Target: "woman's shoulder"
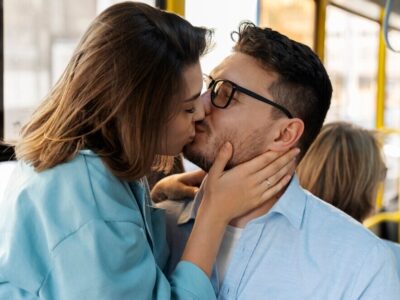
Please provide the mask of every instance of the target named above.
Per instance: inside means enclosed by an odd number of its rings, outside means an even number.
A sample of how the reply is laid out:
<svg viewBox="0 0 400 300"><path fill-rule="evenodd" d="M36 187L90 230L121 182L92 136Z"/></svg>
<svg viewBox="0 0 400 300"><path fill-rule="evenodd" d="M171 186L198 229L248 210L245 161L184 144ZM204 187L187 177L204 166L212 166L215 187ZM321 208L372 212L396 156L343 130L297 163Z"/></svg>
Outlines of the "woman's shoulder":
<svg viewBox="0 0 400 300"><path fill-rule="evenodd" d="M140 222L140 213L135 205L135 196L130 192L127 184L118 180L106 168L99 157L91 154L80 153L75 157L67 162L41 172L37 172L29 165L20 161L13 176L14 180L8 185L3 199L1 215L3 225L0 229L23 226L24 230L31 228L41 229L42 233L46 234L50 246L56 245L58 241L91 220L117 221L121 220L136 222Z"/></svg>
<svg viewBox="0 0 400 300"><path fill-rule="evenodd" d="M9 193L1 204L0 218L0 267L5 280L32 292L36 293L53 267L54 259L68 257L67 262L73 260L82 251L91 250L90 255L101 255L101 259L113 261L115 254L104 249L112 245L118 245L119 250L125 247L131 249L135 244L135 251L143 251L148 248L141 242L144 236L145 229L139 209L131 203L136 203L135 197L140 195L139 190L143 190L139 182L132 185L135 194L131 191L128 183L122 182L111 175L98 157L94 155L87 155L81 153L70 161L43 172L37 172L30 166L23 162L19 162L14 175L15 179L9 187ZM87 256L82 258L81 263L86 264ZM66 268L76 266L72 264Z"/></svg>
<svg viewBox="0 0 400 300"><path fill-rule="evenodd" d="M19 161L12 176L12 179L7 186L4 196L4 201L10 203L23 207L42 206L43 209L53 209L62 205L63 201L74 202L78 202L73 199L85 199L89 200L92 196L90 190L90 181L85 160L81 155L78 155L71 160L58 165L52 168L41 171L36 171L30 164L23 161Z"/></svg>

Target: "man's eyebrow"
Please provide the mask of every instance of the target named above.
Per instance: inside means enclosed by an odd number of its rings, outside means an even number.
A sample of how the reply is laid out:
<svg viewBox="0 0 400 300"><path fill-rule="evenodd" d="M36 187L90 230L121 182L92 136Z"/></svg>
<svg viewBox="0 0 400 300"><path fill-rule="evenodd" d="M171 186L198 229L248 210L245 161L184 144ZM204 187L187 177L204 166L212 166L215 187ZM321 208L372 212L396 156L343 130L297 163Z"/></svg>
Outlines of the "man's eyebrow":
<svg viewBox="0 0 400 300"><path fill-rule="evenodd" d="M195 100L200 97L201 93L201 91L199 92L187 99L183 100L183 102L187 102Z"/></svg>

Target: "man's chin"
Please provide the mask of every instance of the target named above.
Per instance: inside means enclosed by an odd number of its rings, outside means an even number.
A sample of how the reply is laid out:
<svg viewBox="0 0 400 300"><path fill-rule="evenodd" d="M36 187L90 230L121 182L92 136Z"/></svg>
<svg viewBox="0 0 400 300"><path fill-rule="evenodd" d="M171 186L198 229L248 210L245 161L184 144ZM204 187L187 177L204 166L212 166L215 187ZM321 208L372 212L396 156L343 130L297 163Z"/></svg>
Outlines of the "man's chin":
<svg viewBox="0 0 400 300"><path fill-rule="evenodd" d="M205 171L208 172L211 167L214 160L215 159L209 159L195 147L194 143L193 143L186 145L183 149L183 154L185 158L199 167Z"/></svg>
<svg viewBox="0 0 400 300"><path fill-rule="evenodd" d="M184 147L183 152L184 157L188 160L202 169L208 173L213 164L216 156L216 153L211 154L213 155L208 156L197 149L197 147L194 147L193 143ZM229 160L225 168L225 170L233 169L232 168L236 165L231 161L233 160Z"/></svg>

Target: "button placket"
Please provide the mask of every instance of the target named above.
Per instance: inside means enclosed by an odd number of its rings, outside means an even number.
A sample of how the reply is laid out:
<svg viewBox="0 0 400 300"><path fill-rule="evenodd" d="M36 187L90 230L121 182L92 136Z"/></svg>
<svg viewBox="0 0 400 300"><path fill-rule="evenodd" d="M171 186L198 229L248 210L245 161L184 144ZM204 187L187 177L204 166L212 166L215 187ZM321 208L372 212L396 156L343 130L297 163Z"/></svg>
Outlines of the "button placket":
<svg viewBox="0 0 400 300"><path fill-rule="evenodd" d="M257 245L264 228L264 224L250 224L246 226L241 237L236 251L235 252L229 267L221 290L219 299L236 299L238 291L248 265L251 259L253 253Z"/></svg>

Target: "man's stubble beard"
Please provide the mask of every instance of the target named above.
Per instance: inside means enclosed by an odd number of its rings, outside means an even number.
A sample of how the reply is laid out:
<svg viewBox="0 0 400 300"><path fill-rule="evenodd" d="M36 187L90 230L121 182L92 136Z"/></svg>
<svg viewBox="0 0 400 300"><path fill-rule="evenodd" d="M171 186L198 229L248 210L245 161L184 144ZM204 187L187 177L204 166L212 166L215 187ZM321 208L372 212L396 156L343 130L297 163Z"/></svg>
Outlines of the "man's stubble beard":
<svg viewBox="0 0 400 300"><path fill-rule="evenodd" d="M205 143L197 145L196 146L192 144L184 147L183 151L184 157L208 173L212 166L219 150L223 143L222 139L217 138L214 140L210 141L209 137ZM229 168L230 160L225 168Z"/></svg>
<svg viewBox="0 0 400 300"><path fill-rule="evenodd" d="M185 146L183 150L184 157L205 171L208 172L212 166L220 148L221 148L225 141L230 141L233 145L233 152L232 159L229 160L224 170L228 170L239 164L247 161L266 151L264 144L265 141L263 137L266 133L267 128L259 128L252 133L246 136L244 139L240 140L235 135L235 131L225 132L223 136L215 136L213 139L208 126L207 131L203 134L207 134L207 140L204 144L200 144L195 146L193 144Z"/></svg>

